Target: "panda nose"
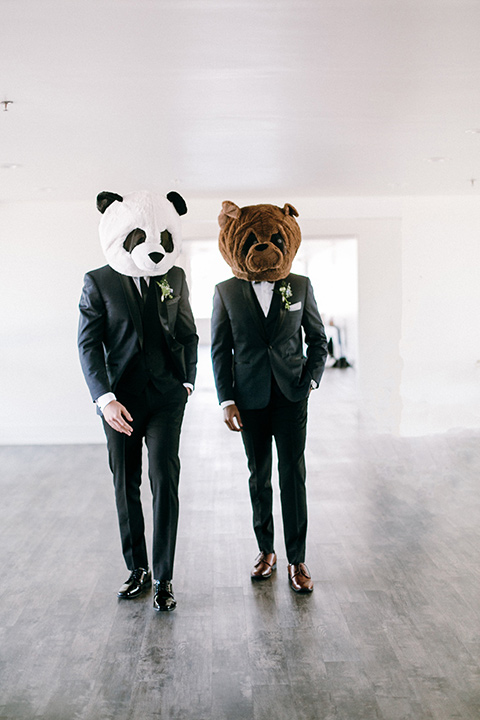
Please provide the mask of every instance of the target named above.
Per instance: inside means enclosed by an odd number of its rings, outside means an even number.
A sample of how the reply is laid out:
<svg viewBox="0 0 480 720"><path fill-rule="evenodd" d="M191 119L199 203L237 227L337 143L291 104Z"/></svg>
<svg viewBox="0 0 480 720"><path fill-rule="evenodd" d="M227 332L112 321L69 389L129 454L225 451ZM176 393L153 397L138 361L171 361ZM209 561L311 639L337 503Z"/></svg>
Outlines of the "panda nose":
<svg viewBox="0 0 480 720"><path fill-rule="evenodd" d="M157 252L151 252L153 253L149 253L149 256L154 263L157 264L164 258L164 254Z"/></svg>
<svg viewBox="0 0 480 720"><path fill-rule="evenodd" d="M255 251L259 251L261 252L267 248L267 244L265 243L262 243L255 245Z"/></svg>

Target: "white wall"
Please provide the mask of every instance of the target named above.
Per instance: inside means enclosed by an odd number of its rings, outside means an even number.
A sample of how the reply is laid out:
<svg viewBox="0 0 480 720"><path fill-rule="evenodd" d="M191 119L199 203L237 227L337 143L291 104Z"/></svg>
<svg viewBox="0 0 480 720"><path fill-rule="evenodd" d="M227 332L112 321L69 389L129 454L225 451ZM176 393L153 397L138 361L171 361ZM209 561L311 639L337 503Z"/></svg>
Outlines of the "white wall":
<svg viewBox="0 0 480 720"><path fill-rule="evenodd" d="M480 313L480 203L477 198L268 198L281 205L288 200L298 208L304 237L355 235L359 243L359 376L364 418L374 430L411 434L425 434L457 428L480 428L479 403L480 342L478 324ZM93 204L44 202L0 205L2 261L0 268L0 443L103 442L103 435L80 370L76 348L77 307L84 272L104 263L97 238L98 214ZM189 200L189 213L183 220L185 238L217 237L216 220L223 198L216 200ZM239 205L258 202L258 198L233 198Z"/></svg>
<svg viewBox="0 0 480 720"><path fill-rule="evenodd" d="M403 405L401 429L404 434L422 434L426 432L441 432L446 429L480 428L480 199L442 198L409 201L403 217L403 309L401 353L404 365L401 390Z"/></svg>
<svg viewBox="0 0 480 720"><path fill-rule="evenodd" d="M78 319L78 304L84 271L104 263L98 240L98 214L94 204L43 202L1 205L0 210L0 229L2 262L0 268L0 443L39 443L94 442L103 439L86 386L81 375L76 346L76 330Z"/></svg>
<svg viewBox="0 0 480 720"><path fill-rule="evenodd" d="M358 245L358 387L361 412L360 419L369 431L399 433L401 418L401 401L400 392L402 365L400 355L402 304L401 225L399 218L382 217L373 219L357 217L354 218L312 219L304 222L304 234L315 232L326 237L356 236Z"/></svg>

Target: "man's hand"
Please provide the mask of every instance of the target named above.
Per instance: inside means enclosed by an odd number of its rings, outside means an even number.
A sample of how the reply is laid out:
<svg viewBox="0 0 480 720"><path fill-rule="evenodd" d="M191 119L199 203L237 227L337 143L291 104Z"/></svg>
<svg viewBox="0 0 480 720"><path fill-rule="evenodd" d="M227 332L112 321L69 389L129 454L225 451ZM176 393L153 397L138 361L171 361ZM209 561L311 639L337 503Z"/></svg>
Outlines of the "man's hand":
<svg viewBox="0 0 480 720"><path fill-rule="evenodd" d="M232 404L225 407L223 411L224 413L224 421L228 428L232 431L241 431L243 427L239 411L236 405Z"/></svg>
<svg viewBox="0 0 480 720"><path fill-rule="evenodd" d="M112 428L118 432L123 433L129 436L133 433L133 428L125 421L127 420L131 422L134 421L127 409L122 404L115 400L112 400L103 410L103 416L106 421Z"/></svg>

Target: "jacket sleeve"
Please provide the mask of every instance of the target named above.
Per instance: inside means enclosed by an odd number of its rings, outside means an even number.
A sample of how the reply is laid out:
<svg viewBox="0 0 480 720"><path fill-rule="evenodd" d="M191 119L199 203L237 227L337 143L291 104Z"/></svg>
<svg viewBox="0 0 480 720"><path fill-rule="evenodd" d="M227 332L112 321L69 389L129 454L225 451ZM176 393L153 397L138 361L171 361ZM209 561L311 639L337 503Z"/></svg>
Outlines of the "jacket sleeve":
<svg viewBox="0 0 480 720"><path fill-rule="evenodd" d="M302 322L305 333L305 341L307 348L306 354L307 358L306 369L314 381L319 384L324 371L326 361L328 354L327 343L328 343L323 323L318 310L311 282L307 277L307 288L304 312Z"/></svg>
<svg viewBox="0 0 480 720"><path fill-rule="evenodd" d="M233 338L231 325L229 316L219 289L217 285L215 289L213 304L213 310L211 324L211 352L214 377L219 404L227 400L234 400L233 377Z"/></svg>
<svg viewBox="0 0 480 720"><path fill-rule="evenodd" d="M84 284L79 304L80 316L78 330L78 348L82 370L93 401L111 390L106 368L103 342L106 312L104 302L97 286L91 275L87 274L84 279Z"/></svg>
<svg viewBox="0 0 480 720"><path fill-rule="evenodd" d="M199 339L197 333L194 319L189 300L189 292L184 272L182 270L182 283L175 329L175 338L184 346L184 353L186 381L194 386L195 381L198 355L198 343Z"/></svg>

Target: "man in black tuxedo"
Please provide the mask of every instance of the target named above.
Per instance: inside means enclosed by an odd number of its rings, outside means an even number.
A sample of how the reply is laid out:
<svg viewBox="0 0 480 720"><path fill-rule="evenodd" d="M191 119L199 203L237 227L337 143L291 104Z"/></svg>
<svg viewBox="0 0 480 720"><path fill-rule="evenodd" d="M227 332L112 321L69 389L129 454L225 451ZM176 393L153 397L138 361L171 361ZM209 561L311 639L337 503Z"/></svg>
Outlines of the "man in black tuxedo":
<svg viewBox="0 0 480 720"><path fill-rule="evenodd" d="M212 319L212 359L218 398L223 409L225 422L231 431L241 431L250 473L249 483L253 514L253 524L260 553L251 572L252 580L268 580L276 566L272 509L272 436L277 446L284 536L288 562L288 577L291 588L296 592L307 593L313 591L313 582L305 562L307 512L304 453L306 438L308 395L320 382L327 355L327 340L309 279L289 272L301 238L295 218L296 210L289 204L282 209L267 205L240 207L225 201L220 217L220 249L236 276L216 286ZM303 351L305 339L306 357Z"/></svg>
<svg viewBox="0 0 480 720"><path fill-rule="evenodd" d="M193 388L196 371L198 337L188 299L188 290L183 270L172 265L180 250L179 214L186 212L185 202L176 192L165 197L136 192L122 197L111 193L100 193L96 205L103 215L100 227L101 242L109 264L86 274L81 298L78 343L82 369L92 397L102 415L107 441L109 462L113 477L123 553L130 576L118 592L118 598L132 599L151 587L152 580L148 560L140 495L143 438L148 449L149 475L153 499L153 537L152 566L155 582L154 609L170 611L176 606L172 583L179 506L178 491L180 464L178 454L180 434L186 401Z"/></svg>

